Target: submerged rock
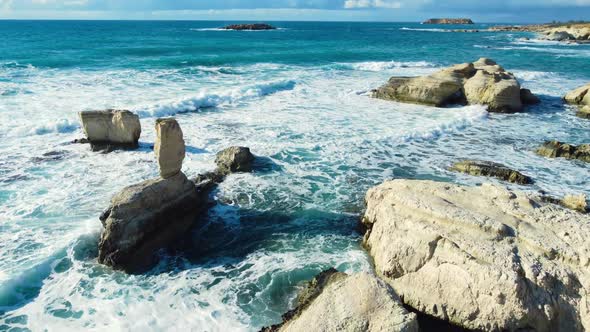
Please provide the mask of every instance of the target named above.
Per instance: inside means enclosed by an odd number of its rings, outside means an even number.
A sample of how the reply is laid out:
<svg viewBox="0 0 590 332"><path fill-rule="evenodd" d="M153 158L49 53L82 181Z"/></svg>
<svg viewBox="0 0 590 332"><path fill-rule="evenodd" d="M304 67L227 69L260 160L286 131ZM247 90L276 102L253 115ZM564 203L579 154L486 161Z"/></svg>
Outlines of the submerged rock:
<svg viewBox="0 0 590 332"><path fill-rule="evenodd" d="M110 110L100 111L88 111L80 112L79 116L86 136L94 150L110 150L118 148L133 149L138 147L138 142L141 132L141 127L139 117L135 114L129 111L123 110Z"/></svg>
<svg viewBox="0 0 590 332"><path fill-rule="evenodd" d="M369 190L366 197L367 209L362 221L367 229L363 242L373 259L377 274L390 284L405 304L421 312L453 323L467 329L486 330L582 331L590 327L590 310L588 306L590 245L587 240L590 235L590 217L543 201L532 195L489 184L478 187L468 187L433 181L393 180Z"/></svg>
<svg viewBox="0 0 590 332"><path fill-rule="evenodd" d="M154 151L159 164L160 174L162 178L168 178L178 174L181 170L183 160L185 156L185 143L183 139L183 133L177 121L172 118L156 119L156 129L157 139L154 147Z"/></svg>
<svg viewBox="0 0 590 332"><path fill-rule="evenodd" d="M439 107L443 107L453 104L482 104L488 106L488 110L496 112L517 112L523 110L523 96L526 103L530 103L534 96L528 90L522 94L520 85L513 74L506 71L491 59L482 58L475 62L457 65L441 70L431 75L419 77L392 77L387 84L373 91L372 97L388 100L421 104Z"/></svg>
<svg viewBox="0 0 590 332"><path fill-rule="evenodd" d="M277 28L268 24L258 23L254 23L256 24L239 24L229 25L222 28L222 29L229 30L274 30Z"/></svg>
<svg viewBox="0 0 590 332"><path fill-rule="evenodd" d="M262 331L297 331L306 332L311 330L328 332L335 331L363 332L368 331L399 331L410 332L419 330L416 315L407 311L402 305L398 297L386 283L371 275L364 273L349 275L330 269L319 274L303 289L298 298L298 306L282 316L284 320L281 324L262 329Z"/></svg>
<svg viewBox="0 0 590 332"><path fill-rule="evenodd" d="M540 147L536 151L536 153L542 156L550 158L558 158L575 159L587 162L590 162L590 144L582 144L578 146L568 144L553 140L554 141L547 141Z"/></svg>
<svg viewBox="0 0 590 332"><path fill-rule="evenodd" d="M254 160L256 160L254 156L247 147L234 146L223 150L217 153L215 161L218 167L218 172L222 174L227 174L237 172L248 172L252 170Z"/></svg>
<svg viewBox="0 0 590 332"><path fill-rule="evenodd" d="M529 177L515 170L513 170L501 164L487 161L471 160L464 160L456 163L450 168L452 170L476 176L486 176L493 177L510 182L524 185L533 183L533 180Z"/></svg>

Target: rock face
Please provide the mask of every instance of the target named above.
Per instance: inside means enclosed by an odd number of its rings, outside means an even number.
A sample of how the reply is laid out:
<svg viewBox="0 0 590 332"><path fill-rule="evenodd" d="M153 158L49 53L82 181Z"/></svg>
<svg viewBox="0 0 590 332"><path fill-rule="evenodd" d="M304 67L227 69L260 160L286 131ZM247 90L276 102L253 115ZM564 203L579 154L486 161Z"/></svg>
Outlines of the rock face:
<svg viewBox="0 0 590 332"><path fill-rule="evenodd" d="M407 311L402 305L398 297L386 283L366 273L362 273L349 276L332 269L322 273L312 280L298 297L299 306L283 316L284 322L278 325L263 329L263 331L279 331L306 332L311 330L320 332L341 331L355 332L376 331L399 331L410 332L419 330L416 315Z"/></svg>
<svg viewBox="0 0 590 332"><path fill-rule="evenodd" d="M521 89L520 92L520 98L523 104L527 105L531 105L538 104L541 102L539 98L532 93L529 89Z"/></svg>
<svg viewBox="0 0 590 332"><path fill-rule="evenodd" d="M88 111L80 112L79 115L85 134L90 143L98 148L102 145L107 146L116 146L130 148L137 148L138 142L141 132L141 127L138 116L129 111L121 110L105 110L103 111Z"/></svg>
<svg viewBox="0 0 590 332"><path fill-rule="evenodd" d="M405 304L419 311L469 329L492 331L506 330L567 331L582 331L590 328L590 307L587 295L590 285L588 265L590 261L590 217L543 201L533 196L488 184L478 187L465 187L441 182L406 180L393 180L371 189L366 196L367 208L363 221L367 229L363 242L374 261L377 274L390 284Z"/></svg>
<svg viewBox="0 0 590 332"><path fill-rule="evenodd" d="M565 101L570 104L577 105L581 108L579 110L577 113L578 116L584 118L590 118L590 83L586 85L576 89L568 93L564 98Z"/></svg>
<svg viewBox="0 0 590 332"><path fill-rule="evenodd" d="M215 161L218 167L218 172L222 174L227 174L237 172L248 172L252 170L253 163L255 159L249 148L237 146L232 147L228 148L221 151L217 154Z"/></svg>
<svg viewBox="0 0 590 332"><path fill-rule="evenodd" d="M475 23L470 19L468 18L434 18L426 20L422 23L425 24L470 24L470 25Z"/></svg>
<svg viewBox="0 0 590 332"><path fill-rule="evenodd" d="M392 77L387 84L373 91L373 97L381 99L443 107L452 104L479 104L488 105L488 110L498 112L517 112L523 109L523 101L530 104L534 97L530 91L522 91L519 83L512 73L507 72L500 66L490 59L482 58L475 62L457 65L442 70L430 75L421 77Z"/></svg>
<svg viewBox="0 0 590 332"><path fill-rule="evenodd" d="M534 181L529 177L517 171L511 169L501 164L487 161L471 160L464 160L456 163L450 168L452 170L476 176L483 176L494 177L506 181L519 184L530 184Z"/></svg>
<svg viewBox="0 0 590 332"><path fill-rule="evenodd" d="M275 27L267 24L257 23L253 24L236 24L223 27L223 29L228 30L272 30L276 29Z"/></svg>
<svg viewBox="0 0 590 332"><path fill-rule="evenodd" d="M181 170L183 160L185 156L185 143L184 143L182 130L176 120L172 118L156 119L156 130L157 138L154 149L156 157L158 161L161 178L168 178L178 174Z"/></svg>
<svg viewBox="0 0 590 332"><path fill-rule="evenodd" d="M587 162L590 162L590 144L582 144L578 146L568 144L557 141L548 141L536 150L536 153L542 156L550 158L558 158L575 159Z"/></svg>
<svg viewBox="0 0 590 332"><path fill-rule="evenodd" d="M153 263L155 253L160 249L165 247L180 235L185 234L195 220L196 215L206 207L207 192L201 190L181 172L167 179L159 178L145 181L125 188L113 197L110 206L101 217L104 227L99 244L99 263L129 272L137 272L146 269Z"/></svg>

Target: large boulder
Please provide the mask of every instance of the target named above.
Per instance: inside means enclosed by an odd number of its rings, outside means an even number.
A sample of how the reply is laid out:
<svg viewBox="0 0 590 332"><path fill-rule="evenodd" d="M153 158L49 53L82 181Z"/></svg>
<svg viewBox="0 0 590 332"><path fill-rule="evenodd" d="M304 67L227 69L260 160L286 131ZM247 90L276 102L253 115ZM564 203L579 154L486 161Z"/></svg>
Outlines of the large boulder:
<svg viewBox="0 0 590 332"><path fill-rule="evenodd" d="M199 188L182 173L178 173L172 177L151 179L125 188L113 197L110 206L101 217L104 228L100 236L98 262L129 272L137 272L147 268L154 262L155 254L158 250L165 247L181 235L185 234L195 220L199 212L206 207L207 193Z"/></svg>
<svg viewBox="0 0 590 332"><path fill-rule="evenodd" d="M576 40L576 37L566 31L558 31L554 30L547 33L542 39L550 40L555 41L559 41Z"/></svg>
<svg viewBox="0 0 590 332"><path fill-rule="evenodd" d="M568 93L564 98L567 103L580 106L576 115L582 118L590 119L590 83L586 85L578 88Z"/></svg>
<svg viewBox="0 0 590 332"><path fill-rule="evenodd" d="M453 323L468 329L491 331L533 330L538 331L582 331L590 328L590 302L587 295L590 289L589 269L590 257L590 216L544 202L532 195L488 184L478 187L468 187L434 181L394 180L370 189L366 196L367 209L362 221L367 229L363 242L373 259L376 273L389 283L405 304L421 312Z"/></svg>
<svg viewBox="0 0 590 332"><path fill-rule="evenodd" d="M238 172L248 172L252 170L253 164L255 158L253 154L251 153L249 148L245 147L236 146L232 146L221 151L217 153L215 161L217 165L217 172L221 174L226 174Z"/></svg>
<svg viewBox="0 0 590 332"><path fill-rule="evenodd" d="M519 83L513 74L506 71L492 59L482 58L475 62L458 65L447 68L430 75L421 77L392 77L388 83L372 92L372 96L381 99L443 107L452 104L482 104L488 106L488 110L498 112L517 112L523 109L523 100L527 104L537 102L530 91L522 91Z"/></svg>
<svg viewBox="0 0 590 332"><path fill-rule="evenodd" d="M177 121L171 118L156 119L156 130L157 138L154 149L159 166L161 178L168 178L178 174L181 170L183 160L185 156L185 143L183 137L183 133Z"/></svg>
<svg viewBox="0 0 590 332"><path fill-rule="evenodd" d="M497 163L487 161L473 160L463 160L452 164L451 170L465 173L476 176L483 176L494 177L506 181L519 184L530 184L534 181L529 177L515 170L509 168L504 165Z"/></svg>
<svg viewBox="0 0 590 332"><path fill-rule="evenodd" d="M419 330L416 315L407 311L402 305L399 298L387 284L374 276L364 273L349 275L331 269L317 275L304 289L299 296L297 308L283 315L284 320L281 324L266 328L261 331L307 332L311 330L320 332L343 331L353 332L382 331L397 331L410 332Z"/></svg>
<svg viewBox="0 0 590 332"><path fill-rule="evenodd" d="M88 111L80 112L79 115L86 137L96 150L107 146L129 148L137 148L138 142L141 132L141 127L139 117L135 114L129 111L123 110L114 110Z"/></svg>
<svg viewBox="0 0 590 332"><path fill-rule="evenodd" d="M560 142L555 140L551 141L547 141L540 147L536 151L536 153L542 156L550 158L558 158L575 159L587 162L590 162L590 144L582 144L578 146Z"/></svg>

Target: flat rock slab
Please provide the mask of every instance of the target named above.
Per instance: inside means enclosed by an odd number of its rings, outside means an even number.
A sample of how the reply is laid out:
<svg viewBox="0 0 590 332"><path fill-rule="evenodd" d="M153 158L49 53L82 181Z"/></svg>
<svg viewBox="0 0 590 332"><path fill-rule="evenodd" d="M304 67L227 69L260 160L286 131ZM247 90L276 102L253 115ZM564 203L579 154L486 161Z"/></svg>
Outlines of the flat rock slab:
<svg viewBox="0 0 590 332"><path fill-rule="evenodd" d="M80 112L79 115L82 125L84 131L88 140L95 151L102 150L112 150L118 147L129 149L138 147L138 143L141 133L141 127L139 117L130 111L109 109L100 111L88 111Z"/></svg>
<svg viewBox="0 0 590 332"><path fill-rule="evenodd" d="M451 170L477 176L495 177L501 180L524 185L533 183L533 180L529 177L515 170L511 169L504 165L494 162L474 160L464 160L456 163L451 167Z"/></svg>
<svg viewBox="0 0 590 332"><path fill-rule="evenodd" d="M367 209L362 222L367 228L363 243L374 260L376 273L390 284L405 304L421 312L469 329L486 330L584 331L590 328L590 302L587 296L590 286L590 216L548 203L537 197L490 184L475 187L470 187L432 181L394 180L370 189L366 196Z"/></svg>

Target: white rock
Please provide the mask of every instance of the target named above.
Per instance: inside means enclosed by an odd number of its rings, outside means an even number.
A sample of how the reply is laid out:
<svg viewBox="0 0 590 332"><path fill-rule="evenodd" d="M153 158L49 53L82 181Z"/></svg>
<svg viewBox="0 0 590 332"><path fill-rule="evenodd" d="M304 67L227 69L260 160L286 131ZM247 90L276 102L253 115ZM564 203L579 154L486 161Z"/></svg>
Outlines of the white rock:
<svg viewBox="0 0 590 332"><path fill-rule="evenodd" d="M80 112L79 115L83 129L89 141L96 143L135 144L138 142L141 132L141 127L138 116L130 111L120 110L106 110L102 111L88 111Z"/></svg>

